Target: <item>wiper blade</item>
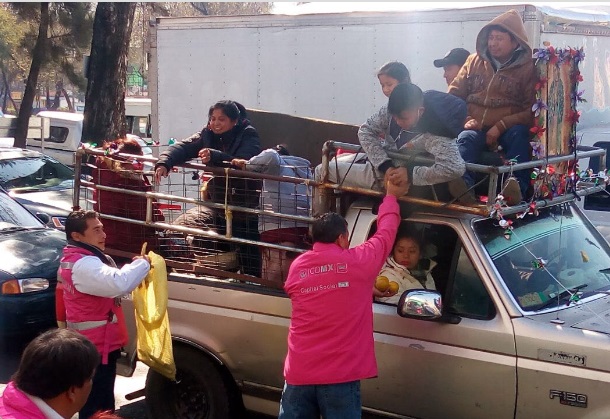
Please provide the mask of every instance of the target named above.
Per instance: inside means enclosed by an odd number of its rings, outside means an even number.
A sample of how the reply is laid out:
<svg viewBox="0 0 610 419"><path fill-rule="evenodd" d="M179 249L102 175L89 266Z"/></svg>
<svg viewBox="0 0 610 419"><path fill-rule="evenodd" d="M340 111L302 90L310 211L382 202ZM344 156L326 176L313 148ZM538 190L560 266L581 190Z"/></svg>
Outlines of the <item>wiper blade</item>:
<svg viewBox="0 0 610 419"><path fill-rule="evenodd" d="M568 306L572 300L573 295L582 289L588 287L588 284L582 284L563 291L557 294L553 293L549 294L548 297L551 298L535 310L539 311L552 306L555 305L559 306L560 302L568 298Z"/></svg>
<svg viewBox="0 0 610 419"><path fill-rule="evenodd" d="M10 227L4 228L0 230L0 233L11 232L21 231L28 230L28 228L27 227L17 226L13 226L15 227Z"/></svg>

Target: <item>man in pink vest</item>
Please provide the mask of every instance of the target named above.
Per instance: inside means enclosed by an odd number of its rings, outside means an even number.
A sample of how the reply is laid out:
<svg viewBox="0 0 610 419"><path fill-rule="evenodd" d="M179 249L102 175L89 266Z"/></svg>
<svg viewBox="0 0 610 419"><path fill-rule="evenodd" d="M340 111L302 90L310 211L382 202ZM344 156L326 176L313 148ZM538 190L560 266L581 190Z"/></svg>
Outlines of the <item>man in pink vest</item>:
<svg viewBox="0 0 610 419"><path fill-rule="evenodd" d="M74 331L62 329L53 329L40 335L30 342L23 353L18 369L0 397L0 417L4 419L42 419L57 418L70 419L85 403L91 390L95 370L100 361L100 356L97 349L89 339Z"/></svg>
<svg viewBox="0 0 610 419"><path fill-rule="evenodd" d="M292 263L284 287L292 302L292 313L288 339L288 352L284 367L285 384L280 407L279 419L305 418L348 419L361 417L360 380L377 376L377 368L374 350L372 300L375 279L391 250L400 221L400 213L397 198L407 193L409 185L406 181L390 180L395 169L391 168L386 173L386 195L378 211L377 230L371 238L359 246L349 249L349 233L345 219L336 213L327 213L316 219L312 227L313 249L301 255Z"/></svg>
<svg viewBox="0 0 610 419"><path fill-rule="evenodd" d="M90 396L79 414L79 419L87 419L99 410L114 410L114 386L117 360L120 356L120 348L129 341L120 304L120 297L136 288L149 272L150 262L147 256L138 256L130 263L119 269L111 258L103 253L106 236L96 211L74 211L67 218L65 228L68 244L64 249L59 271L59 277L63 291L67 328L75 330L86 336L94 343L102 357L101 362L96 371Z"/></svg>

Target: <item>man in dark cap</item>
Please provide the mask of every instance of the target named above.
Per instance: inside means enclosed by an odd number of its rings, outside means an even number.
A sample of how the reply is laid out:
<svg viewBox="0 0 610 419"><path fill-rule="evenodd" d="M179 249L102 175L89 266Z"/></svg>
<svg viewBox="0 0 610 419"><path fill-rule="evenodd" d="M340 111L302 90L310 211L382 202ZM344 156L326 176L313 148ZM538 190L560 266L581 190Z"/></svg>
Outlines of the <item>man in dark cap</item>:
<svg viewBox="0 0 610 419"><path fill-rule="evenodd" d="M434 60L434 66L438 68L444 68L444 77L448 86L449 86L459 71L470 54L468 50L461 48L454 48L446 54L443 58Z"/></svg>

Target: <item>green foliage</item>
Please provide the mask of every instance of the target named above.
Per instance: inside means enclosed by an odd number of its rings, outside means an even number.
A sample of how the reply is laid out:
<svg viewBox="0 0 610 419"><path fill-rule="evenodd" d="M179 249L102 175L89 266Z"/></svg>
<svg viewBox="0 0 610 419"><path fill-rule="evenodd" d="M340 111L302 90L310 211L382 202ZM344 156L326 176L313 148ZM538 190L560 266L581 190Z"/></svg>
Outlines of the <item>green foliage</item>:
<svg viewBox="0 0 610 419"><path fill-rule="evenodd" d="M64 3L49 3L50 21L47 48L38 82L42 85L53 86L65 76L72 85L83 91L86 87L86 81L82 73L83 55L87 53L91 43L94 9L91 3L79 2L66 2ZM7 57L19 71L19 78L25 78L29 69L31 61L31 53L37 38L40 21L40 3L8 3L8 7L1 9L14 19L15 25L7 27L0 22L3 27L9 28L18 27L22 30L16 32L15 37L19 40L13 42L10 47L11 52ZM0 44L7 39L0 28ZM5 61L4 57L0 53L0 60Z"/></svg>

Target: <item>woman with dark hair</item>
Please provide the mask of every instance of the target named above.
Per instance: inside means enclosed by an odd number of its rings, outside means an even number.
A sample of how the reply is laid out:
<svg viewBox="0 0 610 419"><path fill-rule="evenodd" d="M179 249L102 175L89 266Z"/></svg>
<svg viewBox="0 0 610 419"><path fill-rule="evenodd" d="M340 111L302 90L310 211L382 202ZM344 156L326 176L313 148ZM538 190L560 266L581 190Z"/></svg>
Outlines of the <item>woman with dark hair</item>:
<svg viewBox="0 0 610 419"><path fill-rule="evenodd" d="M234 159L249 159L260 153L261 147L258 133L247 118L245 107L237 102L226 100L217 102L209 108L207 125L199 132L171 146L160 155L155 167L155 176L158 184L161 177L167 177L169 172L175 165L182 164L191 159L199 157L204 164L215 167L238 168L230 163ZM225 202L225 194L229 205L258 208L261 185L261 180L241 178L230 178L227 189L224 177L208 181L206 190L207 198L214 202ZM224 234L226 227L226 220L223 211L207 211L202 208L194 207L174 222L197 226L208 225L210 218L220 234ZM233 236L250 240L260 240L257 215L234 211L232 220ZM261 269L260 255L257 246L239 244L237 247L241 261L242 273L260 277ZM182 223L187 218L188 222Z"/></svg>

